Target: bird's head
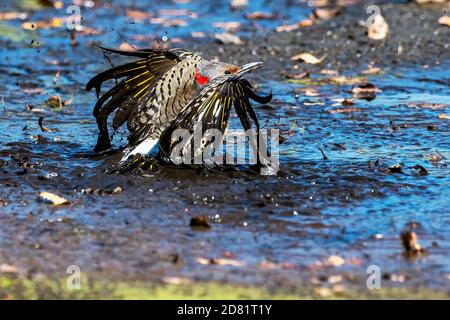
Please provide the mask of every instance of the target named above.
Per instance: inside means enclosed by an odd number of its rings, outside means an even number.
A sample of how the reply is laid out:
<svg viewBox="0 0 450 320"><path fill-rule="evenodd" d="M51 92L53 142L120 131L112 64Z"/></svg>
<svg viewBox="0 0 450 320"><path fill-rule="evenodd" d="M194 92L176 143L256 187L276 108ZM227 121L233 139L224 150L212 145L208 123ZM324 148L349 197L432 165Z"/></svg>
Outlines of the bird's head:
<svg viewBox="0 0 450 320"><path fill-rule="evenodd" d="M239 70L238 66L221 62L214 62L203 60L199 64L196 70L195 79L196 83L200 86L206 85L211 81L216 78L220 76L227 75L232 75L236 74Z"/></svg>

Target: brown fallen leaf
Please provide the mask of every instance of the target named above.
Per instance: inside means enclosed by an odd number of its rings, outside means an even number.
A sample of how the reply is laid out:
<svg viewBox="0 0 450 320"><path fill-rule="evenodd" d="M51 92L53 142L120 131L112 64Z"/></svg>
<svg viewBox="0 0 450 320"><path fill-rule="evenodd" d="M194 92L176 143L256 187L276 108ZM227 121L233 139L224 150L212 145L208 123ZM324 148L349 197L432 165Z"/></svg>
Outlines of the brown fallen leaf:
<svg viewBox="0 0 450 320"><path fill-rule="evenodd" d="M278 15L277 13L268 13L259 11L255 11L257 12L254 12L246 14L246 18L250 20L254 20L271 19L275 19L279 16Z"/></svg>
<svg viewBox="0 0 450 320"><path fill-rule="evenodd" d="M288 32L299 29L301 27L297 24L293 24L289 25L285 25L277 26L275 30L277 31L275 32Z"/></svg>
<svg viewBox="0 0 450 320"><path fill-rule="evenodd" d="M313 13L314 17L319 18L317 19L327 20L341 13L342 9L341 7L335 7L333 8L317 8L313 10Z"/></svg>
<svg viewBox="0 0 450 320"><path fill-rule="evenodd" d="M362 74L369 75L373 75L381 73L381 68L377 67L369 66L367 69L362 71Z"/></svg>
<svg viewBox="0 0 450 320"><path fill-rule="evenodd" d="M59 205L66 205L70 204L70 201L55 194L50 192L49 192L44 191L39 194L39 198L43 201L50 204L58 206Z"/></svg>
<svg viewBox="0 0 450 320"><path fill-rule="evenodd" d="M196 38L202 38L207 37L206 33L202 32L191 32L191 37Z"/></svg>
<svg viewBox="0 0 450 320"><path fill-rule="evenodd" d="M26 30L46 29L51 28L56 28L61 27L63 26L63 22L61 18L52 18L48 21L47 21L26 22L22 24L22 28Z"/></svg>
<svg viewBox="0 0 450 320"><path fill-rule="evenodd" d="M344 114L358 112L363 110L359 108L340 108L336 109L328 110L329 113L334 114Z"/></svg>
<svg viewBox="0 0 450 320"><path fill-rule="evenodd" d="M241 27L241 23L236 21L230 21L228 22L219 22L213 23L213 27L216 28L222 29L226 31L236 31Z"/></svg>
<svg viewBox="0 0 450 320"><path fill-rule="evenodd" d="M124 51L136 51L136 48L129 44L130 43L124 42L119 45L119 50Z"/></svg>
<svg viewBox="0 0 450 320"><path fill-rule="evenodd" d="M440 119L450 120L450 115L444 114L439 114L438 117Z"/></svg>
<svg viewBox="0 0 450 320"><path fill-rule="evenodd" d="M368 27L367 31L368 35L369 38L375 40L382 40L386 38L388 34L389 30L389 27L384 18L381 14L378 14L373 17L373 21L372 22Z"/></svg>
<svg viewBox="0 0 450 320"><path fill-rule="evenodd" d="M276 32L287 32L299 29L299 28L312 26L314 23L313 19L308 19L302 20L297 23L289 25L283 25L276 27Z"/></svg>
<svg viewBox="0 0 450 320"><path fill-rule="evenodd" d="M159 12L160 15L173 16L190 16L196 18L197 16L197 14L187 9L160 9Z"/></svg>
<svg viewBox="0 0 450 320"><path fill-rule="evenodd" d="M321 62L325 59L326 55L325 54L322 58L318 58L313 55L310 53L304 52L306 53L302 53L292 56L291 59L293 61L302 61L309 64L317 64Z"/></svg>
<svg viewBox="0 0 450 320"><path fill-rule="evenodd" d="M243 43L243 41L237 36L233 34L226 32L225 33L217 34L215 34L215 38L223 44L227 44L242 45Z"/></svg>
<svg viewBox="0 0 450 320"><path fill-rule="evenodd" d="M21 12L0 12L0 21L5 20L24 20L28 17L27 13Z"/></svg>
<svg viewBox="0 0 450 320"><path fill-rule="evenodd" d="M310 73L306 71L299 74L295 74L285 73L282 74L284 75L286 79L294 79L298 80L300 79L309 78Z"/></svg>
<svg viewBox="0 0 450 320"><path fill-rule="evenodd" d="M245 265L245 262L230 259L220 258L207 259L205 258L197 258L196 260L199 264L206 265L218 265L229 266L240 267Z"/></svg>
<svg viewBox="0 0 450 320"><path fill-rule="evenodd" d="M446 16L448 15L444 16L443 16L439 18L438 23L442 25L444 25L450 27L450 16Z"/></svg>
<svg viewBox="0 0 450 320"><path fill-rule="evenodd" d="M192 217L190 221L190 227L201 229L210 229L211 227L211 226L208 222L208 218L205 216L194 216L196 217Z"/></svg>
<svg viewBox="0 0 450 320"><path fill-rule="evenodd" d="M327 265L332 266L338 267L344 265L346 261L345 260L345 259L337 255L332 255L330 256L329 256L326 262Z"/></svg>
<svg viewBox="0 0 450 320"><path fill-rule="evenodd" d="M188 23L186 20L182 19L172 19L170 20L165 20L162 24L163 26L168 27L174 27L172 26L179 27L184 27L188 25Z"/></svg>
<svg viewBox="0 0 450 320"><path fill-rule="evenodd" d="M152 18L152 14L149 13L144 11L132 9L127 9L126 12L126 16L131 19L135 21L143 22Z"/></svg>
<svg viewBox="0 0 450 320"><path fill-rule="evenodd" d="M3 273L16 274L20 272L18 268L13 265L8 264L4 263L0 264L0 274Z"/></svg>
<svg viewBox="0 0 450 320"><path fill-rule="evenodd" d="M358 77L360 76L354 77L339 76L335 76L330 78L330 81L335 84L342 85L357 85L365 82L368 80L364 77Z"/></svg>
<svg viewBox="0 0 450 320"><path fill-rule="evenodd" d="M231 9L233 10L244 7L248 5L248 0L231 0L230 5Z"/></svg>
<svg viewBox="0 0 450 320"><path fill-rule="evenodd" d="M419 245L417 238L417 234L413 231L408 230L404 231L400 234L401 242L405 251L405 253L410 254L416 254L423 253L424 249Z"/></svg>
<svg viewBox="0 0 450 320"><path fill-rule="evenodd" d="M48 99L45 102L46 105L52 108L59 109L71 104L72 103L72 99L70 99L63 101L59 95L55 95L53 96L52 96Z"/></svg>

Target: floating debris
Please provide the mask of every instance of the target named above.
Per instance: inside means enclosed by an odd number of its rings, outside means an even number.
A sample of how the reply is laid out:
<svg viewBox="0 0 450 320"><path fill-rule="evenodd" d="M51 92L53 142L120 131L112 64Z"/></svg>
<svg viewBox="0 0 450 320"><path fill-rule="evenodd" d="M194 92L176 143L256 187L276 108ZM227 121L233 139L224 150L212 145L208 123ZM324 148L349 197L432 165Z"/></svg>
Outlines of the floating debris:
<svg viewBox="0 0 450 320"><path fill-rule="evenodd" d="M208 259L204 258L197 258L196 260L199 264L206 265L218 265L227 266L240 267L245 266L245 262L234 260L233 259L217 258Z"/></svg>
<svg viewBox="0 0 450 320"><path fill-rule="evenodd" d="M39 194L39 198L43 201L50 204L57 206L62 205L66 205L70 204L70 201L53 193L44 191Z"/></svg>
<svg viewBox="0 0 450 320"><path fill-rule="evenodd" d="M119 186L116 187L111 189L95 188L86 188L81 191L82 194L95 195L108 195L117 194L122 192L122 188Z"/></svg>
<svg viewBox="0 0 450 320"><path fill-rule="evenodd" d="M401 241L402 244L406 254L411 255L416 255L424 253L425 251L418 242L417 235L414 231L406 230L407 231L403 231L400 235Z"/></svg>
<svg viewBox="0 0 450 320"><path fill-rule="evenodd" d="M316 57L310 53L305 52L292 56L291 59L293 61L297 61L304 62L308 64L316 64L320 63L325 59L326 55L322 56L324 57L318 58Z"/></svg>
<svg viewBox="0 0 450 320"><path fill-rule="evenodd" d="M207 216L200 215L202 216L196 216L191 218L190 223L190 227L201 229L210 229L211 227L212 226L208 223L208 219Z"/></svg>
<svg viewBox="0 0 450 320"><path fill-rule="evenodd" d="M442 25L446 25L446 26L450 27L450 16L446 16L448 15L444 16L443 16L439 18L438 23Z"/></svg>
<svg viewBox="0 0 450 320"><path fill-rule="evenodd" d="M225 33L215 34L215 39L219 41L219 43L224 44L229 44L242 45L243 43L243 41L237 36L233 34L226 32Z"/></svg>
<svg viewBox="0 0 450 320"><path fill-rule="evenodd" d="M427 170L421 165L417 164L412 168L419 171L419 175L424 176L428 175L429 174Z"/></svg>
<svg viewBox="0 0 450 320"><path fill-rule="evenodd" d="M397 163L399 164L395 164L389 167L388 168L389 172L392 173L397 173L402 174L403 172L403 164L401 163Z"/></svg>
<svg viewBox="0 0 450 320"><path fill-rule="evenodd" d="M367 34L370 39L375 40L382 40L386 38L389 32L389 27L384 18L381 14L376 14L373 18L372 23L370 23L367 30Z"/></svg>

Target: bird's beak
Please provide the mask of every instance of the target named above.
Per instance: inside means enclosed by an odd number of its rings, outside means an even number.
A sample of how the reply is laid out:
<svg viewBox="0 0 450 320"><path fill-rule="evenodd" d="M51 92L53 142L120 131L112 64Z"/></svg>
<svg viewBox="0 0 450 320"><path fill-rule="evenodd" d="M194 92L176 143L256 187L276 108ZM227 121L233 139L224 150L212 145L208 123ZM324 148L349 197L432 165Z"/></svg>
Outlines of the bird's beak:
<svg viewBox="0 0 450 320"><path fill-rule="evenodd" d="M262 66L263 64L263 62L254 62L246 64L245 65L240 68L240 69L237 73L237 75L241 75L256 69Z"/></svg>

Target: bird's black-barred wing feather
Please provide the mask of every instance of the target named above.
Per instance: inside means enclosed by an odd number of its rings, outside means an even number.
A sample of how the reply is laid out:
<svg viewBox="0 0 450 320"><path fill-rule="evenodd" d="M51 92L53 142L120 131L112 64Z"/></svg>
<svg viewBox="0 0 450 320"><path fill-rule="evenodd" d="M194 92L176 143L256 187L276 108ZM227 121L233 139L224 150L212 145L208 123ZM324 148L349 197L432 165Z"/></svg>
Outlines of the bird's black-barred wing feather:
<svg viewBox="0 0 450 320"><path fill-rule="evenodd" d="M212 143L216 142L205 134L208 129L218 129L222 134L222 138L227 125L231 109L233 105L237 113L245 130L251 129L251 119L256 127L256 131L259 132L259 124L255 113L250 103L250 99L260 103L267 103L271 101L272 95L265 97L261 97L255 94L250 83L239 75L237 76L224 76L217 78L195 95L179 115L163 133L160 138L160 156L165 159L170 159L175 146L180 142L173 134L178 129L183 129L190 133L188 139L183 139L182 145L187 146L183 149L180 149L180 154L174 155L177 157L186 157L185 152L188 151L190 156L200 153ZM195 146L193 135L199 132L201 132L203 138L198 146ZM193 146L193 154L190 153L189 146Z"/></svg>
<svg viewBox="0 0 450 320"><path fill-rule="evenodd" d="M95 150L100 151L110 148L111 145L107 125L107 118L113 111L117 109L113 119L113 128L116 129L126 122L131 112L141 105L146 103L152 96L152 90L160 78L180 61L180 56L190 52L179 49L169 50L147 50L123 51L103 48L99 47L104 51L122 55L140 58L139 60L114 67L99 74L94 77L87 83L86 88L88 91L95 88L98 97L99 96L103 82L111 79L120 80L115 86L101 96L95 105L93 114L96 118L99 129L98 141Z"/></svg>

